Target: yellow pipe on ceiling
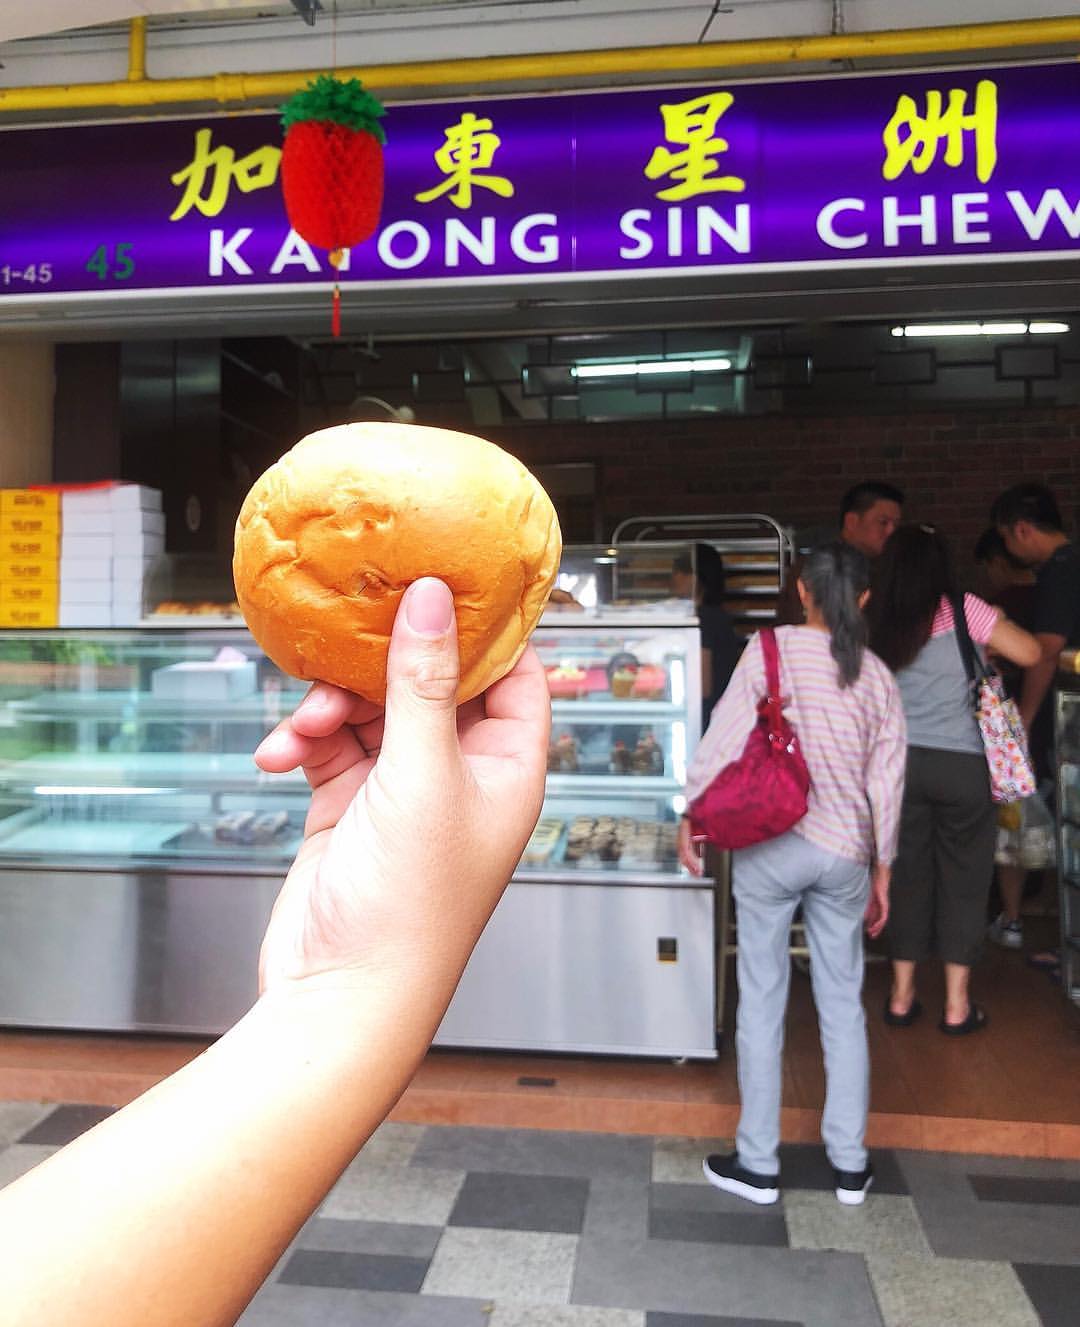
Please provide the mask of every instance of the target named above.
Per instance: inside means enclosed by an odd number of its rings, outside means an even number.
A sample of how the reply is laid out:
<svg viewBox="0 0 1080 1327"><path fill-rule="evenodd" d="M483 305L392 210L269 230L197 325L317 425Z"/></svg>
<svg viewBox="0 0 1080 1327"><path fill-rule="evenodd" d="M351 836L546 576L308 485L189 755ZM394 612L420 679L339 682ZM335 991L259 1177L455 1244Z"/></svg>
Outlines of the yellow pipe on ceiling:
<svg viewBox="0 0 1080 1327"><path fill-rule="evenodd" d="M697 44L411 62L337 69L339 77L358 77L374 91L452 88L483 89L501 84L627 75L718 72L754 66L1012 49L1042 45L1080 44L1080 16L821 36L757 39ZM186 78L155 79L145 77L145 19L132 20L128 79L110 82L0 89L0 113L120 107L139 108L211 102L233 105L285 98L326 69L251 74L228 73Z"/></svg>

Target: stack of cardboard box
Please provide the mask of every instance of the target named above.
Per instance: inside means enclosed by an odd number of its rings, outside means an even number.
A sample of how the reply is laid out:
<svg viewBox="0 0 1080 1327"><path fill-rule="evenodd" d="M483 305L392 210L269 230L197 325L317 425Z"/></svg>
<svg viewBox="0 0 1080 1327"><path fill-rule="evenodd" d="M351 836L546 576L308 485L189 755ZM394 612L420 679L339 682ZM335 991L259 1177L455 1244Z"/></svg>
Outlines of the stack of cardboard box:
<svg viewBox="0 0 1080 1327"><path fill-rule="evenodd" d="M144 614L144 584L154 559L164 551L165 527L161 491L133 484L119 483L61 489L60 496L60 528L59 623L61 627L121 626L137 624Z"/></svg>
<svg viewBox="0 0 1080 1327"><path fill-rule="evenodd" d="M53 627L58 626L60 553L60 502L58 493L25 489L0 489L0 627Z"/></svg>

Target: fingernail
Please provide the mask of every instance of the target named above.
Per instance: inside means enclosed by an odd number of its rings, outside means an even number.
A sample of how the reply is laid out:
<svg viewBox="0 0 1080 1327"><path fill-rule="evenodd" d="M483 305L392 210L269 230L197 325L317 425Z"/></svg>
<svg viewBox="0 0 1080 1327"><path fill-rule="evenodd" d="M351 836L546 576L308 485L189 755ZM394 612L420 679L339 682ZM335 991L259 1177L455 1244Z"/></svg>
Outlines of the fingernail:
<svg viewBox="0 0 1080 1327"><path fill-rule="evenodd" d="M417 635L432 637L446 635L453 621L454 609L453 598L448 588L439 580L432 578L424 578L414 583L408 590L405 597L406 622Z"/></svg>
<svg viewBox="0 0 1080 1327"><path fill-rule="evenodd" d="M295 713L300 713L301 711L318 712L326 708L329 699L324 691L316 684L301 701L297 707Z"/></svg>
<svg viewBox="0 0 1080 1327"><path fill-rule="evenodd" d="M284 735L279 731L274 731L267 736L258 746L254 754L257 756L273 755L283 747Z"/></svg>

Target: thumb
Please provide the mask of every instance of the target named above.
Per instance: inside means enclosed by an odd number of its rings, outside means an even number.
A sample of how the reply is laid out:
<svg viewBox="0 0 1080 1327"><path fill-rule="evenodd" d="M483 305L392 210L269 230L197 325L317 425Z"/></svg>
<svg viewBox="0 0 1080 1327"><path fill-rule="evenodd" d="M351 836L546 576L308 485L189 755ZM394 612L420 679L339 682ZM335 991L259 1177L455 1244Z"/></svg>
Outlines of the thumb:
<svg viewBox="0 0 1080 1327"><path fill-rule="evenodd" d="M406 590L396 616L388 655L386 705L382 757L403 769L414 769L417 764L458 756L456 712L460 667L453 597L445 583L433 578L421 578Z"/></svg>

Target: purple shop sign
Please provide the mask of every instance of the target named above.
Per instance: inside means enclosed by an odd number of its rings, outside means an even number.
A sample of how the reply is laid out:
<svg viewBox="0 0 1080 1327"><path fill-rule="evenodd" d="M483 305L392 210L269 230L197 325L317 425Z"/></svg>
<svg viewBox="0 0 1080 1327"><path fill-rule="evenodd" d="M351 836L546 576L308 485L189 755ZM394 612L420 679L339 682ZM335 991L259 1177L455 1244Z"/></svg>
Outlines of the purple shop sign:
<svg viewBox="0 0 1080 1327"><path fill-rule="evenodd" d="M1080 65L1074 63L682 87L390 106L386 121L386 197L379 234L352 252L343 283L423 284L774 269L1052 257L1080 253L1080 172L1073 147L1080 139ZM0 131L0 298L40 298L130 291L239 290L327 282L332 276L323 250L312 250L288 229L278 180L281 134L275 114Z"/></svg>

